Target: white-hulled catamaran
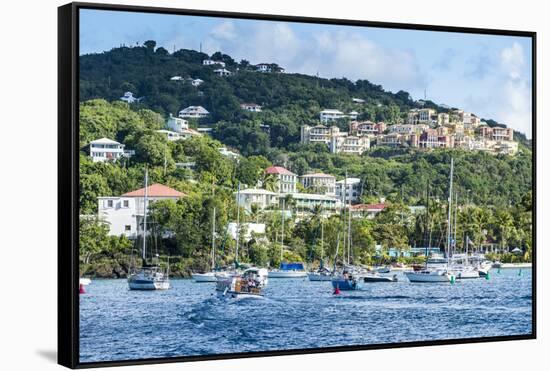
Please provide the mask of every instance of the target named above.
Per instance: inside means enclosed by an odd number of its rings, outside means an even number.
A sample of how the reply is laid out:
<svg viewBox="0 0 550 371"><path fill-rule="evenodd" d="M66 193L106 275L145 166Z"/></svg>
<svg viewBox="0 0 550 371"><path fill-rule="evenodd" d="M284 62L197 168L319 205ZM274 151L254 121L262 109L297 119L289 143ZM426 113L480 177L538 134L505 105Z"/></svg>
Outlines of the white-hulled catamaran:
<svg viewBox="0 0 550 371"><path fill-rule="evenodd" d="M165 290L170 288L169 275L169 263L167 269L164 269L160 266L158 253L155 255L155 259L151 259L151 263L147 263L147 224L148 202L148 173L146 168L145 171L145 180L143 214L143 219L142 254L142 265L139 269L133 268L128 278L129 290Z"/></svg>
<svg viewBox="0 0 550 371"><path fill-rule="evenodd" d="M449 258L451 242L451 221L452 199L453 180L454 162L452 157L451 159L450 174L448 207L447 230L447 239L446 248L447 250L446 255L445 266L441 267L433 268L426 267L425 269L416 271L408 271L404 273L410 282L428 283L449 282L454 282L455 277L449 269ZM427 209L429 213L429 202L427 202Z"/></svg>

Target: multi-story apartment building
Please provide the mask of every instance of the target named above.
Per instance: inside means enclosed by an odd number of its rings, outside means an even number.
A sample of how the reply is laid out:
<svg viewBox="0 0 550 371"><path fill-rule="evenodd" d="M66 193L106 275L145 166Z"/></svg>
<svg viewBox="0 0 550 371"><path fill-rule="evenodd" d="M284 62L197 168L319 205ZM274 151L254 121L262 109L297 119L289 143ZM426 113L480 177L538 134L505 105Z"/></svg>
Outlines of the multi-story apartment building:
<svg viewBox="0 0 550 371"><path fill-rule="evenodd" d="M360 155L364 152L370 148L370 141L369 137L365 136L357 137L359 136L350 136L346 133L343 135L335 136L331 137L331 141L329 149L332 153L340 153L355 154Z"/></svg>
<svg viewBox="0 0 550 371"><path fill-rule="evenodd" d="M419 146L419 140L420 134L415 133L409 134L389 133L391 134L381 135L377 136L376 141L376 146L401 147L413 147L415 148Z"/></svg>
<svg viewBox="0 0 550 371"><path fill-rule="evenodd" d="M299 177L301 184L307 189L319 194L331 195L334 196L335 194L335 185L336 181L334 176L328 174L320 173L313 173L309 174L305 174Z"/></svg>
<svg viewBox="0 0 550 371"><path fill-rule="evenodd" d="M437 123L437 118L435 109L426 108L421 109L413 109L409 111L408 116L408 124L425 124L432 125Z"/></svg>
<svg viewBox="0 0 550 371"><path fill-rule="evenodd" d="M313 126L305 125L301 127L301 143L322 143L326 144L332 153L340 153L361 154L370 148L370 139L366 136L352 136L347 132L341 132L337 126L328 127L321 125Z"/></svg>
<svg viewBox="0 0 550 371"><path fill-rule="evenodd" d="M342 112L336 109L326 109L320 112L320 120L322 123L326 123L336 121L345 117L347 116Z"/></svg>
<svg viewBox="0 0 550 371"><path fill-rule="evenodd" d="M429 125L425 124L415 124L417 125L409 124L394 124L396 125L392 125L388 126L389 133L408 134L418 134L428 129L429 129Z"/></svg>
<svg viewBox="0 0 550 371"><path fill-rule="evenodd" d="M387 127L384 122L375 123L370 121L360 122L355 121L350 124L350 131L354 134L358 136L376 135L381 134L385 131Z"/></svg>
<svg viewBox="0 0 550 371"><path fill-rule="evenodd" d="M483 138L491 140L500 141L504 140L505 141L513 141L513 129L511 128L494 127L484 126L480 126L477 130L478 135Z"/></svg>
<svg viewBox="0 0 550 371"><path fill-rule="evenodd" d="M349 177L344 179L340 180L335 183L336 198L341 202L344 202L344 196L346 202L356 203L360 201L362 181L358 178Z"/></svg>
<svg viewBox="0 0 550 371"><path fill-rule="evenodd" d="M274 174L277 178L277 193L295 193L296 189L297 175L283 167L277 166L270 166L264 171L268 174Z"/></svg>
<svg viewBox="0 0 550 371"><path fill-rule="evenodd" d="M420 148L454 148L454 136L450 135L446 133L445 127L441 127L437 129L429 129L420 134L419 143Z"/></svg>

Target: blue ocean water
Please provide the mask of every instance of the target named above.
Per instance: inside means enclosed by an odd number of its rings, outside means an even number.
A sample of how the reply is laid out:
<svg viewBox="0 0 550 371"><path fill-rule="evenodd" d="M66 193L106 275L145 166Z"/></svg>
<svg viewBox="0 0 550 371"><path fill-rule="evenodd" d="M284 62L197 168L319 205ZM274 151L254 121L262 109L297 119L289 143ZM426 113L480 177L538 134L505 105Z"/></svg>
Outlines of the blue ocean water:
<svg viewBox="0 0 550 371"><path fill-rule="evenodd" d="M458 281L454 284L412 284L400 273L398 283L367 283L362 291L344 292L338 296L332 296L331 282L311 282L306 279L271 279L262 299L229 300L216 298L213 283L195 283L190 280L171 280L172 288L167 291L145 292L128 290L126 280L94 280L86 294L80 296L80 362L87 362L227 353L353 345L527 334L532 332L532 304L531 271L502 270L500 274L492 270L490 280L481 279Z"/></svg>

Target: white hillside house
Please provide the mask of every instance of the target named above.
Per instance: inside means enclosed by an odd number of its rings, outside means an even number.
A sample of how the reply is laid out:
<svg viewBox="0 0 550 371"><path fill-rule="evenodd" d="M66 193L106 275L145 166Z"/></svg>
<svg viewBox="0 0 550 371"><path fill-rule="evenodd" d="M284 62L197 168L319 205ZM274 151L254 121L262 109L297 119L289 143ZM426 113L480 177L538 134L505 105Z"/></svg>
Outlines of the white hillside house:
<svg viewBox="0 0 550 371"><path fill-rule="evenodd" d="M198 79L195 79L191 80L191 85L195 87L197 87L201 85L203 82L204 84L204 80L200 79L196 78Z"/></svg>
<svg viewBox="0 0 550 371"><path fill-rule="evenodd" d="M207 60L203 60L203 65L205 66L218 65L222 67L223 68L225 68L226 64L222 61L218 61L210 59L205 59Z"/></svg>
<svg viewBox="0 0 550 371"><path fill-rule="evenodd" d="M99 162L112 161L117 160L123 157L130 157L134 151L125 151L124 149L125 145L113 140L106 138L102 138L97 140L90 142L89 148L90 156L94 162Z"/></svg>
<svg viewBox="0 0 550 371"><path fill-rule="evenodd" d="M200 106L190 106L180 111L179 110L178 117L181 118L201 118L205 117L209 115L209 111L207 111L204 107Z"/></svg>
<svg viewBox="0 0 550 371"><path fill-rule="evenodd" d="M140 98L134 97L133 93L131 92L125 92L123 96L119 98L121 100L126 102L130 104L141 101L140 100Z"/></svg>
<svg viewBox="0 0 550 371"><path fill-rule="evenodd" d="M221 77L228 76L229 76L233 73L232 72L224 68L220 68L222 69L217 69L213 71L216 74Z"/></svg>
<svg viewBox="0 0 550 371"><path fill-rule="evenodd" d="M246 110L250 112L261 112L262 108L262 106L255 103L244 103L240 105L241 109Z"/></svg>
<svg viewBox="0 0 550 371"><path fill-rule="evenodd" d="M342 112L336 109L326 109L320 112L320 121L324 123L328 123L329 122L338 120L347 116Z"/></svg>
<svg viewBox="0 0 550 371"><path fill-rule="evenodd" d="M182 81L184 80L182 76L174 76L170 78L170 81Z"/></svg>
<svg viewBox="0 0 550 371"><path fill-rule="evenodd" d="M124 235L132 239L137 237L142 229L142 222L144 214L144 188L117 196L98 197L98 217L109 225L109 235L117 236ZM166 186L159 184L153 184L147 188L149 206L154 202L158 200L175 200L185 196L185 194Z"/></svg>
<svg viewBox="0 0 550 371"><path fill-rule="evenodd" d="M180 117L174 117L171 113L166 124L166 125L168 129L178 133L182 133L185 130L189 128L188 123L188 121Z"/></svg>

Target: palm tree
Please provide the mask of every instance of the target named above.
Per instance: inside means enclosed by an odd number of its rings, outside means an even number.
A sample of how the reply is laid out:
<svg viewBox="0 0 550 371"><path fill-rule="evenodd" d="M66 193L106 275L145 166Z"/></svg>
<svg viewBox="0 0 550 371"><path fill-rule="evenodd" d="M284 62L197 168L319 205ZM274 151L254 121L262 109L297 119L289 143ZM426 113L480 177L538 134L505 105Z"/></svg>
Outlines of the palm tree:
<svg viewBox="0 0 550 371"><path fill-rule="evenodd" d="M262 180L262 184L263 188L267 190L272 192L276 192L278 188L278 184L279 180L276 174L264 173L263 179Z"/></svg>

